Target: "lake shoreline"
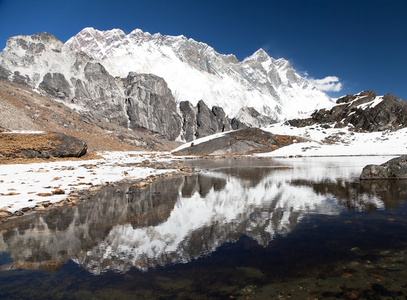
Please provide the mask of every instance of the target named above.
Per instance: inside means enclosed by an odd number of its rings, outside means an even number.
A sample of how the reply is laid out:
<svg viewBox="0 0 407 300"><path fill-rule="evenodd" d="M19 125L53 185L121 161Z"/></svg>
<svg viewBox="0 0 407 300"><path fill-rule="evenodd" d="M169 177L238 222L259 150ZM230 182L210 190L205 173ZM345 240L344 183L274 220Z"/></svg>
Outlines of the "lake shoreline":
<svg viewBox="0 0 407 300"><path fill-rule="evenodd" d="M66 206L74 206L95 194L102 188L109 185L113 187L125 182L130 183L137 188L144 188L159 178L177 175L189 175L196 172L185 165L188 160L203 159L215 160L224 159L281 159L357 157L385 157L387 161L395 155L353 155L311 156L293 155L271 156L266 153L253 155L187 156L175 156L168 152L134 152L110 151L91 156L91 160L59 160L47 162L43 161L30 163L28 159L24 164L5 164L0 177L1 196L0 213L0 222L4 222L11 218L19 217L32 212L44 212L53 207Z"/></svg>

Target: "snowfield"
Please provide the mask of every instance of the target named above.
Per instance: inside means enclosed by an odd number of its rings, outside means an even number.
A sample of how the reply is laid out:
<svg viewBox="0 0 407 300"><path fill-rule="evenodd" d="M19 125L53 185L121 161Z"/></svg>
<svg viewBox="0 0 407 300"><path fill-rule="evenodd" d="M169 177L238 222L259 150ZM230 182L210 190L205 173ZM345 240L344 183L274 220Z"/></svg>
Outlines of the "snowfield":
<svg viewBox="0 0 407 300"><path fill-rule="evenodd" d="M407 127L396 131L373 132L365 133L351 131L353 127L335 128L324 128L317 124L309 126L298 128L278 123L262 129L274 134L298 136L309 139L309 142L298 143L278 149L272 152L260 154L262 156L278 157L293 156L358 156L387 155L394 156L407 154Z"/></svg>

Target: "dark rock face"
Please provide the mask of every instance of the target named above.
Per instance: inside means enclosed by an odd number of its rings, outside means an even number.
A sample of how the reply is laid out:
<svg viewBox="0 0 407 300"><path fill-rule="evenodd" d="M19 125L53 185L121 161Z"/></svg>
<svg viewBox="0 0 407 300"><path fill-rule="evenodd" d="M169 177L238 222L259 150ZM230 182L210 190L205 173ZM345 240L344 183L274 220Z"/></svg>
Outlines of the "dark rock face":
<svg viewBox="0 0 407 300"><path fill-rule="evenodd" d="M238 154L247 154L263 152L268 152L280 146L280 144L275 136L268 132L266 132L260 129L252 128L248 128L228 133L221 137L210 140L190 147L183 149L174 154L183 155L206 155L204 154L213 155Z"/></svg>
<svg viewBox="0 0 407 300"><path fill-rule="evenodd" d="M228 131L232 129L230 119L226 117L225 113L221 107L214 106L210 110L204 101L200 100L195 108L189 101L184 101L180 102L180 110L182 118L182 127L183 133L181 137L187 141L190 141L220 132Z"/></svg>
<svg viewBox="0 0 407 300"><path fill-rule="evenodd" d="M70 97L70 85L68 81L66 80L64 75L60 73L48 73L43 77L43 81L42 81L39 86L44 92L53 97L65 99Z"/></svg>
<svg viewBox="0 0 407 300"><path fill-rule="evenodd" d="M230 122L226 117L224 112L222 108L215 106L210 110L204 101L200 100L197 105L197 115L196 117L197 121L197 125L196 138L200 138L220 132L231 130Z"/></svg>
<svg viewBox="0 0 407 300"><path fill-rule="evenodd" d="M15 71L11 77L11 81L18 84L25 85L30 85L30 81L31 81L29 77L28 76L24 76L19 73L21 72Z"/></svg>
<svg viewBox="0 0 407 300"><path fill-rule="evenodd" d="M8 80L9 76L10 76L11 72L1 66L0 67L0 80Z"/></svg>
<svg viewBox="0 0 407 300"><path fill-rule="evenodd" d="M131 72L124 81L125 93L126 97L125 102L125 107L129 120L129 127L144 127L161 134L170 140L174 140L179 136L181 128L181 118L177 112L177 108L172 94L165 81L161 78L151 74L137 74Z"/></svg>
<svg viewBox="0 0 407 300"><path fill-rule="evenodd" d="M124 109L124 96L122 91L116 82L114 77L109 74L101 64L92 62L86 62L84 69L85 82L79 79L75 80L73 77L71 80L75 87L75 98L71 101L87 108L89 114L97 119L106 120L127 127L128 121L126 113Z"/></svg>
<svg viewBox="0 0 407 300"><path fill-rule="evenodd" d="M348 125L352 125L356 131L365 131L369 132L389 130L395 130L403 128L407 126L407 102L390 94L385 95L379 103L374 103L373 100L377 99L376 93L369 91L365 91L357 95L348 95L337 100L338 105L329 110L325 109L318 110L313 113L309 119L295 119L286 122L291 126L300 127L309 126L315 124L332 124L336 127L343 127Z"/></svg>
<svg viewBox="0 0 407 300"><path fill-rule="evenodd" d="M357 128L362 128L362 129L370 132L374 131L378 131L391 130L403 128L407 126L407 102L390 94L388 94L383 97L383 101L373 108L369 110L362 111L357 115L353 115L349 118L349 122L353 124Z"/></svg>
<svg viewBox="0 0 407 300"><path fill-rule="evenodd" d="M182 123L182 137L186 142L191 141L195 139L195 135L197 127L197 122L196 118L197 112L197 108L192 105L189 101L184 101L180 102L179 107L181 113Z"/></svg>
<svg viewBox="0 0 407 300"><path fill-rule="evenodd" d="M378 179L407 179L407 155L405 155L400 157L392 159L385 163L381 165L367 165L363 170L360 177L361 180Z"/></svg>

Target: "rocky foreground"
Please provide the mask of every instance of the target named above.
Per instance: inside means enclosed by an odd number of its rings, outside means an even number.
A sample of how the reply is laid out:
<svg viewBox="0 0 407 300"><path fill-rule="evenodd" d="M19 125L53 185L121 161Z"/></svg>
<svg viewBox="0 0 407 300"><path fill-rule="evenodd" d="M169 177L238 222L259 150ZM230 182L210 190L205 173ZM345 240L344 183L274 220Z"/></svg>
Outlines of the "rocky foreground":
<svg viewBox="0 0 407 300"><path fill-rule="evenodd" d="M191 170L185 167L182 161L174 159L169 153L161 152L102 152L97 159L85 160L73 160L55 161L47 163L11 164L1 166L0 183L0 220L4 221L13 216L20 216L33 211L41 211L48 210L54 206L76 205L79 201L86 200L104 186L114 186L118 183L128 182L136 188L146 188L152 182L158 178L164 176L168 177L177 174L189 174Z"/></svg>

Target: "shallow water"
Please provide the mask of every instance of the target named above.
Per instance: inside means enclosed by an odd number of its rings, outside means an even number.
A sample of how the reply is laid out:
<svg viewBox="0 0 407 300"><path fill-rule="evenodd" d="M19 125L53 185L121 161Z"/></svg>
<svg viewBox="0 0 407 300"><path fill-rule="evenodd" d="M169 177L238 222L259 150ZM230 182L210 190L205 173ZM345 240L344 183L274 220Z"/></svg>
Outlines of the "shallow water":
<svg viewBox="0 0 407 300"><path fill-rule="evenodd" d="M189 164L202 172L192 176L161 179L142 191L128 184L105 188L95 197L72 208L55 208L47 213L35 213L0 224L0 298L31 298L162 299L397 299L404 299L407 294L407 181L385 181L359 182L358 177L363 167L370 163L381 163L389 159L381 157L350 157L342 158L251 159L191 160Z"/></svg>

